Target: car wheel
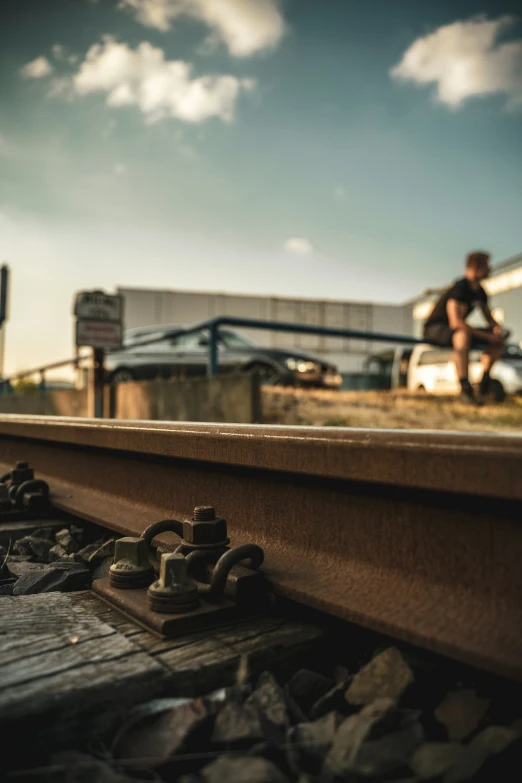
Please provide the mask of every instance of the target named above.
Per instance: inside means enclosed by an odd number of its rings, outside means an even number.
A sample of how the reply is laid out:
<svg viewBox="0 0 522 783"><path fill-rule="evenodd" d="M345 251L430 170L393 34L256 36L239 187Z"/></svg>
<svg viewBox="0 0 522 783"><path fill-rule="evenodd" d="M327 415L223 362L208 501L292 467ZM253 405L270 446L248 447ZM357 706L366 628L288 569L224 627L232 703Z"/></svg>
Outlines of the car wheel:
<svg viewBox="0 0 522 783"><path fill-rule="evenodd" d="M416 390L416 392L418 395L425 396L427 395L427 391L424 385L419 385Z"/></svg>
<svg viewBox="0 0 522 783"><path fill-rule="evenodd" d="M111 381L115 384L130 382L135 381L134 377L132 373L128 368L122 368L115 371L112 375Z"/></svg>
<svg viewBox="0 0 522 783"><path fill-rule="evenodd" d="M279 372L270 365L264 363L258 362L245 369L248 371L256 371L260 377L261 383L262 385L271 386L281 383L281 378Z"/></svg>

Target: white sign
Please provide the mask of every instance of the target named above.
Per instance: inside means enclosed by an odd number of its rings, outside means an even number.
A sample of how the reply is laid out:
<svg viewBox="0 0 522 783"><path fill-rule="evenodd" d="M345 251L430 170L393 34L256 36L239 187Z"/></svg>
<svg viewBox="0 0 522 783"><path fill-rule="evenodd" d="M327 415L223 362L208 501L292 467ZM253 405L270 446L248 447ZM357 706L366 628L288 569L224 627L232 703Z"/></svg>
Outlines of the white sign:
<svg viewBox="0 0 522 783"><path fill-rule="evenodd" d="M121 347L123 333L122 324L109 321L99 321L78 319L76 323L76 347L87 346L100 349L116 349Z"/></svg>
<svg viewBox="0 0 522 783"><path fill-rule="evenodd" d="M121 295L110 295L106 294L101 291L85 291L77 294L74 309L74 315L81 319L100 321L104 321L121 322L123 313L123 299Z"/></svg>

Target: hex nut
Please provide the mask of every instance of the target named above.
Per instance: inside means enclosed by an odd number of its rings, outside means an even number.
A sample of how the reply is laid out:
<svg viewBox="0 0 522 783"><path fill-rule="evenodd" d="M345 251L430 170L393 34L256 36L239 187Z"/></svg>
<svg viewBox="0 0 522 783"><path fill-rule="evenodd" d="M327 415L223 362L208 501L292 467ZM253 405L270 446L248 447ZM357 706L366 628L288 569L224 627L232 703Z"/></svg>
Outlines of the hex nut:
<svg viewBox="0 0 522 783"><path fill-rule="evenodd" d="M34 469L30 467L27 462L17 462L16 467L12 469L11 474L11 482L14 484L20 484L26 481L34 479Z"/></svg>
<svg viewBox="0 0 522 783"><path fill-rule="evenodd" d="M196 521L192 519L186 519L183 523L183 538L188 543L196 545L213 545L222 542L227 539L227 525L225 519L218 517L213 520L203 521Z"/></svg>

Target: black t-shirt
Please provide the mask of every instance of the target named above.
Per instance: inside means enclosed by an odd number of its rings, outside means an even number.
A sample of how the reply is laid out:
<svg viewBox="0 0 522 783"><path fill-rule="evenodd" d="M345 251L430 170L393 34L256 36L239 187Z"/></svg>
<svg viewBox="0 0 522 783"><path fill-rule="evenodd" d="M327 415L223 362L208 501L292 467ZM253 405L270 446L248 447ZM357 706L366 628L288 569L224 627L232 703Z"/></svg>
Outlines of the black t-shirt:
<svg viewBox="0 0 522 783"><path fill-rule="evenodd" d="M477 290L473 289L466 277L455 282L453 286L444 293L437 302L425 325L429 325L437 323L449 325L449 321L447 313L447 303L451 298L466 305L465 319L477 305L488 304L488 298L484 289L480 285Z"/></svg>

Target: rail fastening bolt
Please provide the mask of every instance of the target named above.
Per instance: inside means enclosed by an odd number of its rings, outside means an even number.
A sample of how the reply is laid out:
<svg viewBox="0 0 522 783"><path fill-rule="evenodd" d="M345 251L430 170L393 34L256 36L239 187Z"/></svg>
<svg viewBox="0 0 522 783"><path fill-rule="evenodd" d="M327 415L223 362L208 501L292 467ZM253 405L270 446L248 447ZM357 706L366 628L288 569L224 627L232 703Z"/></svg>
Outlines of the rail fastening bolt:
<svg viewBox="0 0 522 783"><path fill-rule="evenodd" d="M215 512L215 508L212 506L198 506L194 508L193 517L194 521L213 521L216 517Z"/></svg>
<svg viewBox="0 0 522 783"><path fill-rule="evenodd" d="M226 520L216 516L215 507L208 505L202 505L194 508L192 519L185 519L183 523L183 544L190 547L226 547L229 542L227 535L227 529Z"/></svg>
<svg viewBox="0 0 522 783"><path fill-rule="evenodd" d="M20 484L25 482L34 478L34 469L30 467L29 463L26 461L17 461L16 465L11 472L11 484Z"/></svg>
<svg viewBox="0 0 522 783"><path fill-rule="evenodd" d="M149 559L149 550L147 542L143 538L124 537L117 540L115 544L114 560L109 570L109 581L112 587L127 589L147 587L154 578L154 571Z"/></svg>
<svg viewBox="0 0 522 783"><path fill-rule="evenodd" d="M180 553L162 554L160 565L160 572L159 579L149 586L148 593L149 608L154 612L179 614L191 611L197 608L199 604L199 597L197 585L188 575L188 569L185 557Z"/></svg>

